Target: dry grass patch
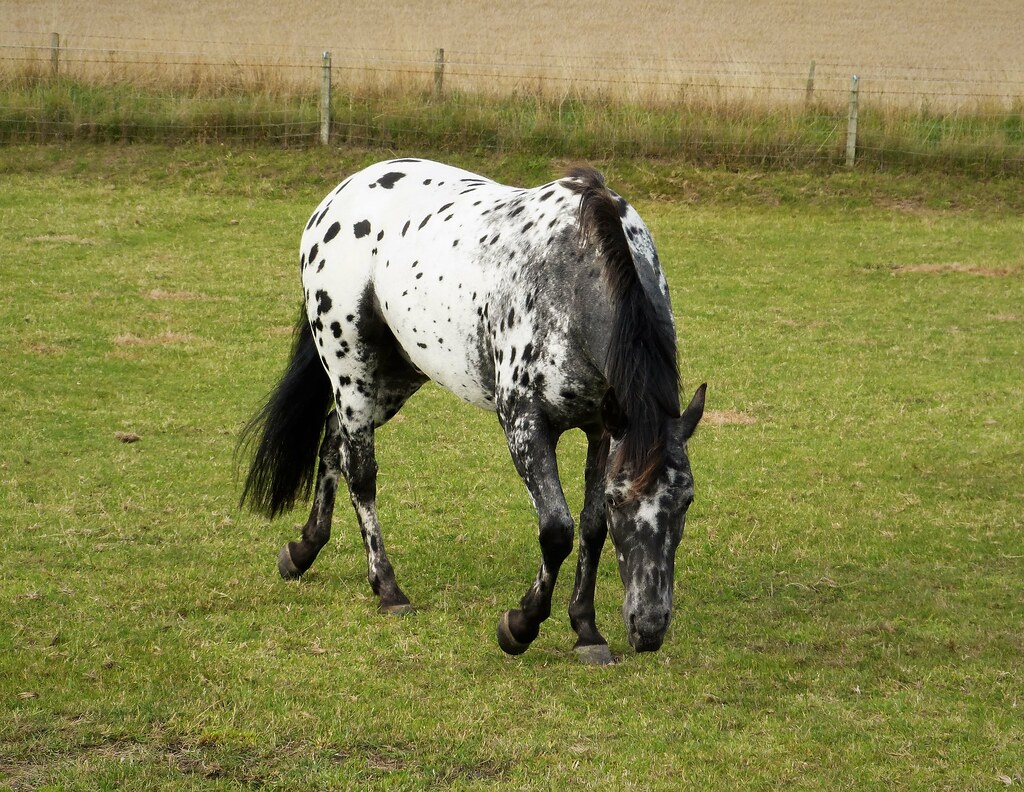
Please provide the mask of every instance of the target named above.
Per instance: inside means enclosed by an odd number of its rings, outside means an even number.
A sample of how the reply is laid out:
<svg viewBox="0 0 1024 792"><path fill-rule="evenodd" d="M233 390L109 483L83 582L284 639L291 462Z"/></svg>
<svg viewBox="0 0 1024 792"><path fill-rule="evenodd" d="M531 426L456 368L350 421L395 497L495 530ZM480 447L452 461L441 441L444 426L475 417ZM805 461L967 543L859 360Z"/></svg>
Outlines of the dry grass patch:
<svg viewBox="0 0 1024 792"><path fill-rule="evenodd" d="M172 331L165 331L157 335L145 337L130 333L120 334L114 337L113 343L120 347L139 347L168 346L190 344L198 339L191 334Z"/></svg>
<svg viewBox="0 0 1024 792"><path fill-rule="evenodd" d="M712 426L735 425L752 425L757 423L757 419L748 414L733 410L706 410L703 415L702 424Z"/></svg>
<svg viewBox="0 0 1024 792"><path fill-rule="evenodd" d="M988 277L1007 277L1014 274L1015 270L1003 267L987 267L961 262L951 262L947 263L926 263L897 266L892 269L894 274L939 274L960 273Z"/></svg>
<svg viewBox="0 0 1024 792"><path fill-rule="evenodd" d="M153 289L144 293L144 297L148 299L160 301L184 301L203 300L212 299L206 295L184 290L169 291L161 289Z"/></svg>
<svg viewBox="0 0 1024 792"><path fill-rule="evenodd" d="M97 241L93 239L69 234L46 234L28 238L28 241L32 243L43 243L72 244L86 246L92 246L97 244Z"/></svg>

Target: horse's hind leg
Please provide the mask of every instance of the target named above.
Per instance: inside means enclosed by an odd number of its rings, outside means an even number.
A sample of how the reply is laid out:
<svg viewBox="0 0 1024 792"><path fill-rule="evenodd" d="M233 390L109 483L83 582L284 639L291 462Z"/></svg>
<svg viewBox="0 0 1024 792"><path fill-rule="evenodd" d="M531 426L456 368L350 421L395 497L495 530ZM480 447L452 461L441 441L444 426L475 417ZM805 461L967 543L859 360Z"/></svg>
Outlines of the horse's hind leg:
<svg viewBox="0 0 1024 792"><path fill-rule="evenodd" d="M373 591L379 598L380 609L386 613L403 614L412 611L410 601L398 586L392 566L386 554L376 508L376 484L377 466L375 458L373 429L370 427L348 435L343 445L342 470L347 480L351 499L357 515L368 564L368 580Z"/></svg>
<svg viewBox="0 0 1024 792"><path fill-rule="evenodd" d="M319 450L319 463L315 487L314 500L308 520L302 528L302 538L299 542L292 541L283 547L278 557L278 570L285 579L298 578L311 566L320 551L330 539L331 523L338 482L341 473L340 456L341 435L339 418L336 410L332 410L326 419L324 436Z"/></svg>

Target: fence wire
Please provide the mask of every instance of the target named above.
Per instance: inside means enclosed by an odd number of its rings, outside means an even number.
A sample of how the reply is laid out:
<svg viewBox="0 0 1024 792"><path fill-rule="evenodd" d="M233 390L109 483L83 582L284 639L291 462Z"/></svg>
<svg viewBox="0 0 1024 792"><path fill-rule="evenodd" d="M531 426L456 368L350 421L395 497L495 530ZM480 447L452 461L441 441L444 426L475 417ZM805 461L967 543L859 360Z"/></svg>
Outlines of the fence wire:
<svg viewBox="0 0 1024 792"><path fill-rule="evenodd" d="M849 163L848 125L852 74L858 74L856 159L868 163L937 165L1017 172L1024 169L1024 72L979 73L964 69L868 64L859 71L854 64L824 60L812 62L707 61L680 57L616 59L588 56L326 47L330 51L331 115L327 131L330 142L375 146L470 147L504 151L524 148L567 156L645 155L678 157L699 162L780 165ZM320 116L323 50L237 42L53 35L0 30L0 140L241 140L303 146L320 141L324 127Z"/></svg>

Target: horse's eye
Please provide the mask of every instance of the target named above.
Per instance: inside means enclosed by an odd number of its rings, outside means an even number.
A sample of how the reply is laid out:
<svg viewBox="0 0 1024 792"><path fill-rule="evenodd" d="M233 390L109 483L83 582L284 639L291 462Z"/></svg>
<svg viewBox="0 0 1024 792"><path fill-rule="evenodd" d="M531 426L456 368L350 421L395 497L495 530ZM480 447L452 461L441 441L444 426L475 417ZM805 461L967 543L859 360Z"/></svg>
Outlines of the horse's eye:
<svg viewBox="0 0 1024 792"><path fill-rule="evenodd" d="M619 509L625 502L621 494L617 493L608 493L605 498L607 506L613 509Z"/></svg>

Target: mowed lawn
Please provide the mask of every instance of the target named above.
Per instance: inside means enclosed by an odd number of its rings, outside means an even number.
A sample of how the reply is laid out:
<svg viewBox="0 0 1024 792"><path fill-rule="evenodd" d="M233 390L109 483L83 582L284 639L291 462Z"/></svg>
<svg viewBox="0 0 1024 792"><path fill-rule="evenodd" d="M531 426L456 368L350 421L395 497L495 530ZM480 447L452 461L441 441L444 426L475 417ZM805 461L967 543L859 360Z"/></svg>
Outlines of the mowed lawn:
<svg viewBox="0 0 1024 792"><path fill-rule="evenodd" d="M638 656L629 650L619 612L623 590L607 547L598 590L598 620L622 662L606 669L578 665L565 612L576 555L559 580L554 615L525 656L503 657L493 637L497 618L527 589L539 561L534 516L494 418L428 385L379 436L379 508L399 580L419 611L397 620L376 613L353 514L340 498L333 541L303 581L286 583L276 574L275 555L305 514L269 521L236 510L239 482L233 452L239 429L281 372L298 308L297 245L303 224L320 197L347 173L383 154L114 148L0 148L0 786L13 789L238 788L524 789L851 788L991 789L1024 782L1024 231L1011 187L861 175L697 173L658 163L603 163L611 184L633 199L657 239L676 305L684 387L709 382L707 420L689 445L698 493L678 556L674 624L660 653ZM510 180L540 183L558 174L560 162L463 157L459 164ZM580 508L582 443L567 435L560 450L564 484L575 512Z"/></svg>

